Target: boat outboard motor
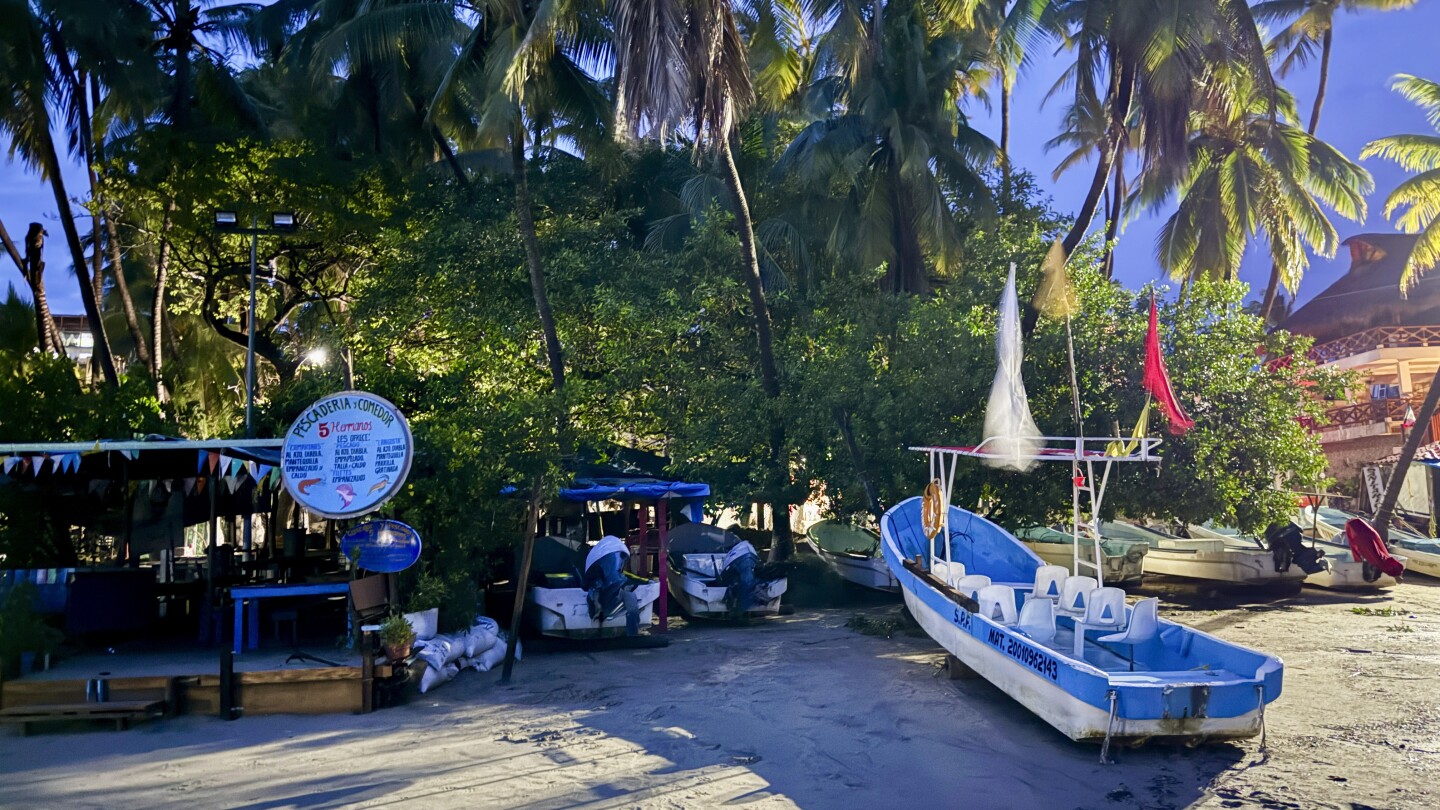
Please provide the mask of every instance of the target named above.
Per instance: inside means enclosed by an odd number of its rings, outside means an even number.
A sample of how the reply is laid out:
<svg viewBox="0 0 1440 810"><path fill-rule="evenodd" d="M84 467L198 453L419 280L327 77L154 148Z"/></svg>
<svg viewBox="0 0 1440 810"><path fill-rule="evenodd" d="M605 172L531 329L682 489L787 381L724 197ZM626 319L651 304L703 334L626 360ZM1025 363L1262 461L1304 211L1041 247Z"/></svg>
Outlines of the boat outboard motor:
<svg viewBox="0 0 1440 810"><path fill-rule="evenodd" d="M730 549L724 558L719 580L727 587L726 601L734 615L744 615L749 611L754 601L756 586L755 570L759 560L758 553L750 542L742 540Z"/></svg>
<svg viewBox="0 0 1440 810"><path fill-rule="evenodd" d="M1277 572L1287 571L1292 563L1299 566L1304 573L1311 574L1326 570L1328 565L1323 552L1312 547L1305 546L1300 528L1292 522L1284 525L1274 524L1268 527L1265 533L1265 539L1272 554Z"/></svg>
<svg viewBox="0 0 1440 810"><path fill-rule="evenodd" d="M629 548L617 537L607 534L586 555L583 584L587 592L587 601L590 618L601 621L623 602L625 607L627 635L633 636L638 633L638 603L632 589L626 587L625 566L629 557Z"/></svg>

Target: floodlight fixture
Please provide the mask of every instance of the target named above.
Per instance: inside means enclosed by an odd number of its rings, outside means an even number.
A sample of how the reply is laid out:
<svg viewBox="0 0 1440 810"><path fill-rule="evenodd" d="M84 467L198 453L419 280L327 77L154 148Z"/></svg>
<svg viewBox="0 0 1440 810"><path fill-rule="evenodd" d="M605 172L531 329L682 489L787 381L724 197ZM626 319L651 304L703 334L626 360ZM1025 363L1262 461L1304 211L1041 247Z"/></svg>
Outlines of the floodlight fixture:
<svg viewBox="0 0 1440 810"><path fill-rule="evenodd" d="M225 210L217 210L214 214L214 227L218 230L233 230L239 228L239 216L237 212Z"/></svg>
<svg viewBox="0 0 1440 810"><path fill-rule="evenodd" d="M271 227L276 230L285 231L294 231L298 226L297 219L294 212L273 212L271 215Z"/></svg>

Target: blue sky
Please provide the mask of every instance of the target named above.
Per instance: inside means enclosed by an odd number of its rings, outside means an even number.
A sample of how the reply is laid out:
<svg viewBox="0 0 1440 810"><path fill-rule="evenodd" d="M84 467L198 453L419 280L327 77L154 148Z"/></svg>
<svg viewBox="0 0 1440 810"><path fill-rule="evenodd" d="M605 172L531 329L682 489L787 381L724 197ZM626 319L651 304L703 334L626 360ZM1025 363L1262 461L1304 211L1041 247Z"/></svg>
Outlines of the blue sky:
<svg viewBox="0 0 1440 810"><path fill-rule="evenodd" d="M1368 140L1395 133L1430 131L1421 112L1388 89L1390 76L1404 72L1440 80L1440 51L1436 38L1440 28L1440 1L1422 0L1413 9L1382 14L1341 15L1337 24L1329 88L1318 134L1354 158ZM1045 152L1044 143L1058 132L1064 107L1059 98L1045 105L1044 97L1064 67L1062 59L1045 56L1036 60L1017 85L1012 114L1012 157L1017 165L1034 173L1051 195L1057 210L1072 211L1084 197L1093 167L1081 167L1053 182L1049 176L1059 157ZM43 221L51 235L46 247L47 284L52 310L58 314L82 313L78 291L58 222L53 194L37 175L16 161L0 162L0 215L13 239L20 240L31 221ZM1117 279L1136 288L1162 275L1153 257L1155 236L1169 210L1144 215L1128 225L1117 250ZM1381 212L1384 196L1406 176L1393 165L1372 159L1364 164L1375 176L1376 192L1371 196L1369 217L1365 224L1335 221L1342 238L1368 231L1392 232ZM1344 273L1349 262L1343 250L1334 260L1317 259L1302 284L1299 299L1304 302ZM1283 80L1307 117L1314 95L1318 71L1312 66ZM1240 276L1260 290L1268 277L1269 266L1258 244L1248 253ZM972 123L998 140L998 101L994 111L975 110ZM1 257L0 284L11 284L28 298L23 281L10 259ZM65 176L72 197L86 192L83 168L71 164Z"/></svg>

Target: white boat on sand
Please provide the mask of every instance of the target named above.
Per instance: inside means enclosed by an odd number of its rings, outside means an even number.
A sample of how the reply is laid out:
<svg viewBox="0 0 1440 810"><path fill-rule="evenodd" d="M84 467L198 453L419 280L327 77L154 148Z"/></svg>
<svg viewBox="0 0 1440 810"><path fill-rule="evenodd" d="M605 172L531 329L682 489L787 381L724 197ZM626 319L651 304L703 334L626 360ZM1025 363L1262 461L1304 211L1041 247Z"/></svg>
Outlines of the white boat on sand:
<svg viewBox="0 0 1440 810"><path fill-rule="evenodd" d="M806 531L805 539L818 555L838 576L863 587L895 593L900 590L898 581L891 572L881 553L879 536L871 531L847 522L832 520L825 520L814 524Z"/></svg>
<svg viewBox="0 0 1440 810"><path fill-rule="evenodd" d="M1197 537L1185 538L1155 529L1117 521L1105 521L1100 526L1100 533L1105 539L1144 542L1151 546L1144 563L1147 573L1201 580L1228 585L1265 586L1288 583L1298 586L1307 575L1296 566L1287 566L1285 570L1277 570L1274 555L1268 550L1253 543L1244 543L1216 537Z"/></svg>
<svg viewBox="0 0 1440 810"><path fill-rule="evenodd" d="M1105 540L1100 543L1103 582L1121 585L1137 584L1143 579L1144 561L1150 547L1145 542L1132 542L1120 540ZM1065 567L1071 574L1082 573L1075 569L1074 537L1069 533L1048 527L1032 527L1016 531L1015 536L1047 564Z"/></svg>
<svg viewBox="0 0 1440 810"><path fill-rule="evenodd" d="M1305 579L1307 584L1338 590L1379 590L1392 587L1397 584L1397 580L1357 559L1344 535L1344 524L1358 515L1330 507L1322 506L1317 509L1309 507L1302 508L1294 521L1308 541L1318 550L1324 551L1329 568ZM1409 566L1409 554L1407 549L1405 554L1391 554L1399 561Z"/></svg>
<svg viewBox="0 0 1440 810"><path fill-rule="evenodd" d="M585 581L587 557L592 549L588 544L560 537L546 536L535 540L529 584L526 590L524 618L529 629L542 635L564 638L587 639L621 636L627 634L627 619L623 602L618 601L605 610L593 605ZM646 579L626 572L623 587L633 593L638 609L639 628L649 628L652 622L654 604L660 595L660 582L656 579Z"/></svg>
<svg viewBox="0 0 1440 810"><path fill-rule="evenodd" d="M787 578L774 573L770 567L761 563L753 546L735 535L710 524L688 523L676 527L669 533L667 574L669 593L689 616L708 618L729 618L780 613L782 596L788 587Z"/></svg>

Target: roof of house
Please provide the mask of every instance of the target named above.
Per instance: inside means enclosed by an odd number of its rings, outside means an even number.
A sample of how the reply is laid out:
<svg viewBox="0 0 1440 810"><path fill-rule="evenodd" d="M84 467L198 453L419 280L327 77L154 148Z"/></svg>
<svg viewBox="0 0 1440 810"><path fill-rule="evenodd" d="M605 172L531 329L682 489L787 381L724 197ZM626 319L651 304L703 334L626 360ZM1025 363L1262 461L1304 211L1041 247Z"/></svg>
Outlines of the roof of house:
<svg viewBox="0 0 1440 810"><path fill-rule="evenodd" d="M1372 234L1359 234L1341 243L1350 249L1351 265L1347 273L1310 301L1291 314L1284 325L1288 331L1313 336L1317 342L1325 342L1376 327L1427 325L1440 324L1440 274L1423 275L1402 298L1399 283L1406 259L1417 237L1409 234Z"/></svg>

